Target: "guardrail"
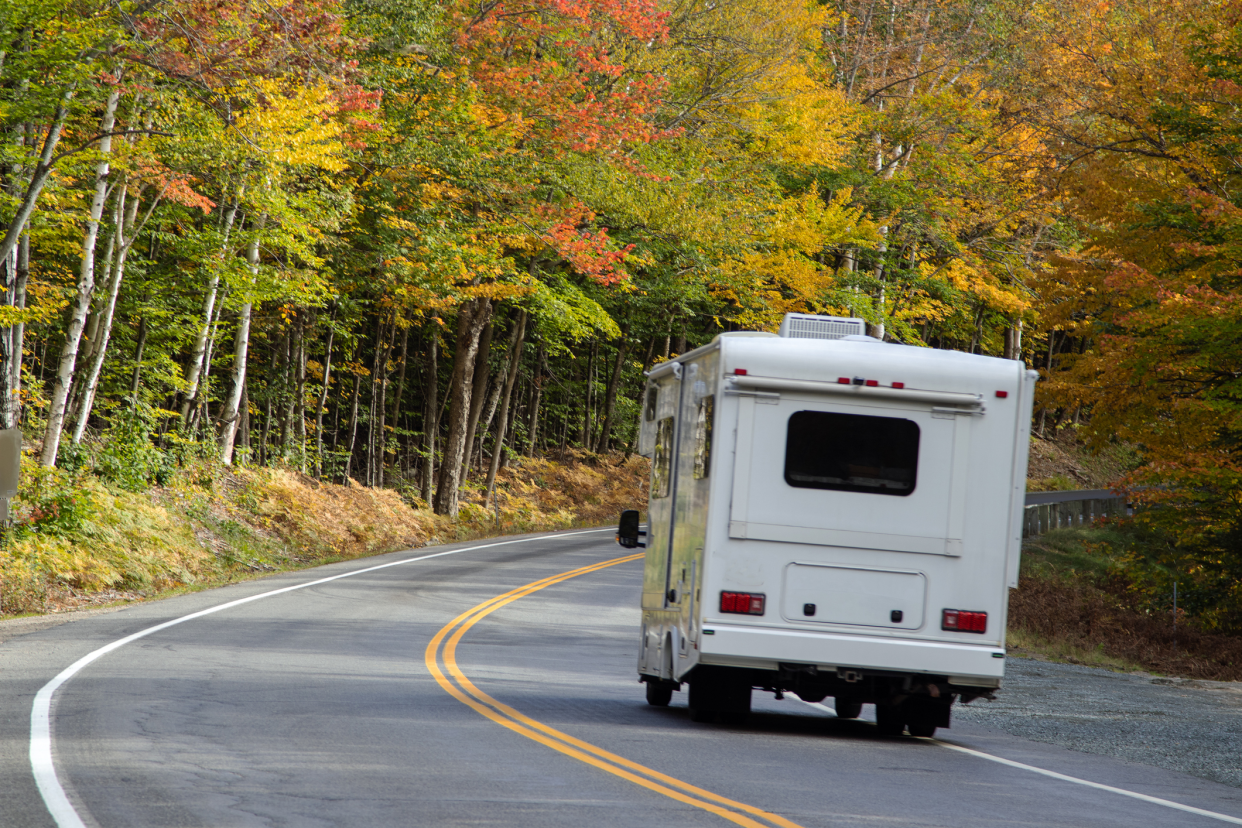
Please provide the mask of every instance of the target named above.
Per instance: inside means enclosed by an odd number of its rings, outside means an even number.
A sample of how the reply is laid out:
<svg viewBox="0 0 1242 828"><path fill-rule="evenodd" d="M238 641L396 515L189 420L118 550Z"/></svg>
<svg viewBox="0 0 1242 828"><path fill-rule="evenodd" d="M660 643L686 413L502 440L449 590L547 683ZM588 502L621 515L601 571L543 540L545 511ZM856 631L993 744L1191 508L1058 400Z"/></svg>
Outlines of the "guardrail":
<svg viewBox="0 0 1242 828"><path fill-rule="evenodd" d="M1107 489L1026 493L1023 527L1023 537L1037 536L1053 529L1087 524L1100 517L1131 514L1127 499Z"/></svg>

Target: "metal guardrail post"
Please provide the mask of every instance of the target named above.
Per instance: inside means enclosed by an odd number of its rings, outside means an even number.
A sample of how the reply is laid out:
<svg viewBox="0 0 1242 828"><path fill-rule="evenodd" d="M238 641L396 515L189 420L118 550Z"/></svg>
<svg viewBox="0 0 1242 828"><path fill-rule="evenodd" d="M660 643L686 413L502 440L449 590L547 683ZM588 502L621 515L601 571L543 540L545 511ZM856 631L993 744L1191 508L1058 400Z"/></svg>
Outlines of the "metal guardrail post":
<svg viewBox="0 0 1242 828"><path fill-rule="evenodd" d="M1080 491L1028 493L1023 518L1023 537L1035 537L1057 528L1088 525L1101 517L1128 514L1128 505L1124 497L1120 497L1108 490L1078 490Z"/></svg>

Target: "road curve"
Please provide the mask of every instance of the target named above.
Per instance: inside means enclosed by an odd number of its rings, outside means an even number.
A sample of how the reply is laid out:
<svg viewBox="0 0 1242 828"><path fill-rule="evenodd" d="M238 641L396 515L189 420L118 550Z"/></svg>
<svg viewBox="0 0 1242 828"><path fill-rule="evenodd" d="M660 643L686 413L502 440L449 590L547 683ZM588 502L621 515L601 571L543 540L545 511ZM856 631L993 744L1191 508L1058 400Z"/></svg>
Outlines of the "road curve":
<svg viewBox="0 0 1242 828"><path fill-rule="evenodd" d="M11 639L0 646L0 826L56 826L30 770L31 714L38 692L67 666L121 639L204 610L253 598L149 633L88 662L56 689L50 712L54 768L72 812L88 826L628 826L633 824L831 826L1181 826L1242 824L1242 791L1144 765L1075 753L965 723L943 732L944 740L881 739L867 721L838 721L822 708L756 693L754 717L743 728L691 724L680 693L669 709L648 708L634 674L640 562L624 558L606 531L447 547L356 561L136 606Z"/></svg>

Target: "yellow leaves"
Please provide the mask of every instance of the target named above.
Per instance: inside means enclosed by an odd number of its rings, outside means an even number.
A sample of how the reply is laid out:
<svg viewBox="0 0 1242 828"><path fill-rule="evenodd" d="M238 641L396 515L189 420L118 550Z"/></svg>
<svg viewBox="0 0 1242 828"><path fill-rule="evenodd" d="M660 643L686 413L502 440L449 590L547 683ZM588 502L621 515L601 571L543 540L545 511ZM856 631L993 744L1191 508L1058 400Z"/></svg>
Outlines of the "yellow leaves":
<svg viewBox="0 0 1242 828"><path fill-rule="evenodd" d="M783 200L775 207L774 214L764 227L767 244L811 255L829 247L848 245L868 248L873 247L880 241L880 233L875 222L865 217L863 207L851 205L852 189L845 188L837 192L826 203L817 188L812 188L800 196Z"/></svg>
<svg viewBox="0 0 1242 828"><path fill-rule="evenodd" d="M806 166L830 166L839 162L850 148L849 137L866 113L862 108L849 101L839 88L819 81L812 74L813 66L805 61L778 68L756 86L753 95L759 100L741 108L740 117L752 140L751 153L774 161Z"/></svg>
<svg viewBox="0 0 1242 828"><path fill-rule="evenodd" d="M1030 303L1012 291L1004 288L990 270L976 262L959 258L951 260L941 276L956 289L964 293L970 294L989 307L1010 316L1019 316L1030 307ZM926 263L919 267L929 276L935 269Z"/></svg>
<svg viewBox="0 0 1242 828"><path fill-rule="evenodd" d="M316 167L332 172L346 170L341 124L331 117L337 111L330 89L323 84L291 88L279 79L255 79L252 84L253 94L251 105L240 112L224 135L243 151L249 151L268 161L272 167Z"/></svg>

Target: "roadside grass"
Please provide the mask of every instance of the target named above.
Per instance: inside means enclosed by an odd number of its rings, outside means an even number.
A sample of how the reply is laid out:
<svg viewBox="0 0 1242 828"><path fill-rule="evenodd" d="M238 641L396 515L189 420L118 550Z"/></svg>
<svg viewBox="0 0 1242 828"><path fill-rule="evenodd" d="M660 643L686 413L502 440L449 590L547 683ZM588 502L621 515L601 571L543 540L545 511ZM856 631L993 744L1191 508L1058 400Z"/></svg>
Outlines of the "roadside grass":
<svg viewBox="0 0 1242 828"><path fill-rule="evenodd" d="M433 513L408 485L380 488L324 483L290 468L243 469L200 461L177 471L163 485L139 492L129 491L84 470L43 469L29 459L23 463L22 485L14 504L15 521L0 543L0 618L12 618L159 597L331 562L454 541L612 523L621 509L643 507L648 464L644 458L569 452L557 458L517 458L499 474L496 496L489 499L479 481L468 482L457 521Z"/></svg>
<svg viewBox="0 0 1242 828"><path fill-rule="evenodd" d="M1010 592L1008 642L1013 653L1123 671L1141 671L1200 679L1242 681L1242 637L1204 630L1194 617L1179 613L1175 629L1172 612L1151 604L1150 596L1136 587L1137 574L1130 569L1142 547L1153 540L1125 520L1102 521L1093 526L1059 529L1026 542L1018 588Z"/></svg>

